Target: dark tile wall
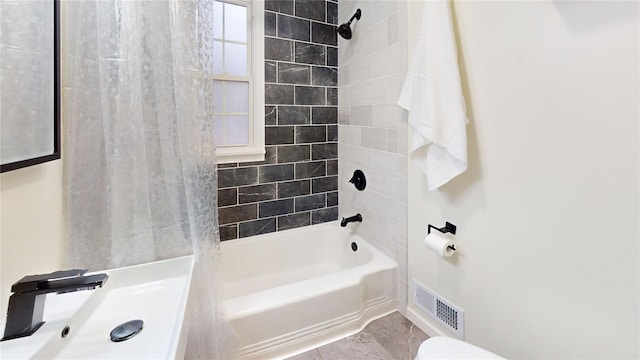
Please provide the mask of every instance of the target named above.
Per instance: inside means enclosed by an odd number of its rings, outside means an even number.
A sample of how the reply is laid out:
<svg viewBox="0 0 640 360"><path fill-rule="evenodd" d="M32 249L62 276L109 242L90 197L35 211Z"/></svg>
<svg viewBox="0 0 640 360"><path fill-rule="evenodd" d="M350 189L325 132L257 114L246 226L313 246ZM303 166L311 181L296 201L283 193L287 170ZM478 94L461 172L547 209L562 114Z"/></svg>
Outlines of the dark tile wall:
<svg viewBox="0 0 640 360"><path fill-rule="evenodd" d="M264 162L252 163L238 163L219 165L218 180L219 222L221 241L284 230L338 219L338 185L337 116L338 57L336 32L338 1L312 0L265 0L265 138L267 154Z"/></svg>

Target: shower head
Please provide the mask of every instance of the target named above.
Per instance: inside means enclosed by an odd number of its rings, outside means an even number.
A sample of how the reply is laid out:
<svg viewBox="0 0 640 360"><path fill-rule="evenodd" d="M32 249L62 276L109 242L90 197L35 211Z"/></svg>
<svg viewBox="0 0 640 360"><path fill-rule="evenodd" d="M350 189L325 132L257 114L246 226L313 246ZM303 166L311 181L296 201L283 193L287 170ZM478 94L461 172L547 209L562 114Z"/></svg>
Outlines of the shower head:
<svg viewBox="0 0 640 360"><path fill-rule="evenodd" d="M356 20L360 20L361 16L361 10L357 9L355 13L347 23L344 23L340 25L337 29L338 34L347 40L352 38L352 31L350 25L354 19L355 18Z"/></svg>

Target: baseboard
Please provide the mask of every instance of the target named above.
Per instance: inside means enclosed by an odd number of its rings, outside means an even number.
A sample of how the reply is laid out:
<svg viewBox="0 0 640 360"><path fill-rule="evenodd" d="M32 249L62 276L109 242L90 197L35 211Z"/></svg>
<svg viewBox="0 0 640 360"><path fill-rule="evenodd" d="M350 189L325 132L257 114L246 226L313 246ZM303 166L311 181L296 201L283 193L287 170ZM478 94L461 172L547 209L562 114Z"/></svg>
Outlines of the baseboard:
<svg viewBox="0 0 640 360"><path fill-rule="evenodd" d="M409 305L406 310L406 317L425 333L430 337L439 336L449 336L442 332L432 325L423 317L414 311Z"/></svg>

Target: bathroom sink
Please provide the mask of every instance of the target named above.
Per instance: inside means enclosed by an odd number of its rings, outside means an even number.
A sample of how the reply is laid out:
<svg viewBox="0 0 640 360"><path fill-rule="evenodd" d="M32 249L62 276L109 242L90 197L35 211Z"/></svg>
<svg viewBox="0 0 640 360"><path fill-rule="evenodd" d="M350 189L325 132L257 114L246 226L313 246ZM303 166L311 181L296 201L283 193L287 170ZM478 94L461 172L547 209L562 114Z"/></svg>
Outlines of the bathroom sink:
<svg viewBox="0 0 640 360"><path fill-rule="evenodd" d="M72 293L47 295L44 312L44 325L31 336L0 342L0 353L3 359L61 358L94 359L140 358L155 359L182 358L186 344L187 332L185 317L194 261L193 255L173 259L97 272L108 274L109 279L102 288L90 291L80 291ZM145 326L139 333L125 341L112 342L109 333L120 324L137 319L143 320Z"/></svg>

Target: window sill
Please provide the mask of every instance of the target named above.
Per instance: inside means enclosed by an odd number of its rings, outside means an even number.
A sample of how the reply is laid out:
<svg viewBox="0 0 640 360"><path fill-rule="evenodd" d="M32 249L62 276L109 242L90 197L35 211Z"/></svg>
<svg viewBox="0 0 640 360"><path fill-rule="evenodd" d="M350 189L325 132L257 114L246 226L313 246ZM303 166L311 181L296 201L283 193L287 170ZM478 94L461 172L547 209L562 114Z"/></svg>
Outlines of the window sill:
<svg viewBox="0 0 640 360"><path fill-rule="evenodd" d="M226 148L222 147L216 149L217 164L220 164L250 162L263 161L265 160L265 149L263 148L248 147L238 148Z"/></svg>

